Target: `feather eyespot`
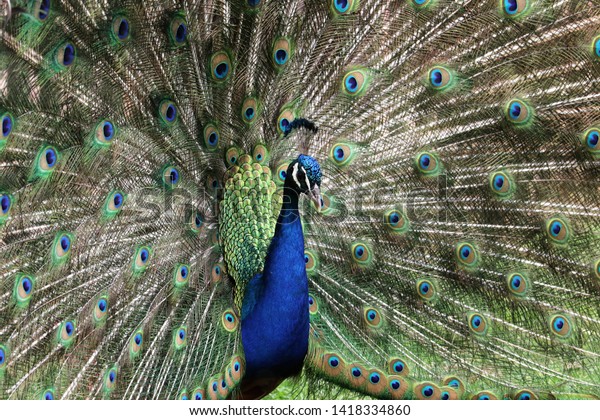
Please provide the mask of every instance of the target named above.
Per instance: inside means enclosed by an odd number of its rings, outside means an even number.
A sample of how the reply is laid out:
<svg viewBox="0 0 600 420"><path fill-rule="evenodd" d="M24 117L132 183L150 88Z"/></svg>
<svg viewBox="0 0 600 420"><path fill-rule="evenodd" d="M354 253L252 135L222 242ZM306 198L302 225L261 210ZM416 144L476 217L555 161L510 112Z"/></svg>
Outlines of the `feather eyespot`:
<svg viewBox="0 0 600 420"><path fill-rule="evenodd" d="M411 2L417 9L421 9L426 8L432 4L435 0L411 0Z"/></svg>
<svg viewBox="0 0 600 420"><path fill-rule="evenodd" d="M220 136L219 131L216 125L212 123L208 123L204 128L203 133L204 143L207 149L211 151L218 149Z"/></svg>
<svg viewBox="0 0 600 420"><path fill-rule="evenodd" d="M106 371L104 379L104 391L108 393L112 392L115 388L117 383L118 371L118 369L116 365Z"/></svg>
<svg viewBox="0 0 600 420"><path fill-rule="evenodd" d="M287 169L289 165L289 162L285 162L278 165L278 166L275 171L274 182L278 185L283 185L285 181L287 174Z"/></svg>
<svg viewBox="0 0 600 420"><path fill-rule="evenodd" d="M123 42L129 39L130 35L130 26L129 22L125 17L121 16L116 16L112 22L112 34L115 40L119 42Z"/></svg>
<svg viewBox="0 0 600 420"><path fill-rule="evenodd" d="M176 15L171 21L169 27L170 31L169 32L170 38L175 46L180 46L184 45L187 39L188 31L187 23L182 15Z"/></svg>
<svg viewBox="0 0 600 420"><path fill-rule="evenodd" d="M514 395L514 399L517 400L537 400L537 395L533 392L529 390L525 389L519 391Z"/></svg>
<svg viewBox="0 0 600 420"><path fill-rule="evenodd" d="M198 233L201 229L203 227L204 221L202 215L199 211L195 211L191 213L190 221L190 225L191 229L194 233Z"/></svg>
<svg viewBox="0 0 600 420"><path fill-rule="evenodd" d="M511 176L507 172L503 171L499 171L491 174L489 180L491 191L499 197L504 198L511 196L514 191L514 184Z"/></svg>
<svg viewBox="0 0 600 420"><path fill-rule="evenodd" d="M233 166L237 164L240 156L240 150L235 147L231 147L226 151L225 156L225 162L227 167L229 167Z"/></svg>
<svg viewBox="0 0 600 420"><path fill-rule="evenodd" d="M39 151L36 159L36 163L34 171L36 176L41 178L45 178L49 176L57 166L59 159L59 155L57 151L54 147L50 146L45 146Z"/></svg>
<svg viewBox="0 0 600 420"><path fill-rule="evenodd" d="M41 393L41 397L40 399L49 401L55 399L54 391L51 389L47 389Z"/></svg>
<svg viewBox="0 0 600 420"><path fill-rule="evenodd" d="M253 150L253 155L252 155L254 162L262 164L268 161L269 156L269 152L267 148L262 144L256 144Z"/></svg>
<svg viewBox="0 0 600 420"><path fill-rule="evenodd" d="M584 133L582 141L584 145L591 154L595 156L600 156L600 129L594 127L589 129Z"/></svg>
<svg viewBox="0 0 600 420"><path fill-rule="evenodd" d="M229 78L231 71L231 57L226 51L220 51L214 54L213 54L210 60L211 66L211 75L213 80L219 82L225 81Z"/></svg>
<svg viewBox="0 0 600 420"><path fill-rule="evenodd" d="M415 386L414 393L417 399L426 400L439 400L441 395L441 391L438 386L430 382L423 382Z"/></svg>
<svg viewBox="0 0 600 420"><path fill-rule="evenodd" d="M453 76L452 72L448 69L442 66L435 66L429 70L428 75L428 80L429 84L434 90L438 90L440 91L445 90L450 87L453 81Z"/></svg>
<svg viewBox="0 0 600 420"><path fill-rule="evenodd" d="M292 44L289 38L281 37L276 39L273 45L272 54L272 59L274 64L277 69L280 69L288 63L293 53Z"/></svg>
<svg viewBox="0 0 600 420"><path fill-rule="evenodd" d="M107 219L111 219L115 217L122 209L123 205L125 201L125 195L120 191L113 191L108 194L103 207L103 211L104 215Z"/></svg>
<svg viewBox="0 0 600 420"><path fill-rule="evenodd" d="M11 133L13 129L14 123L12 116L8 113L5 113L0 117L1 121L1 130L0 141L2 141L6 140Z"/></svg>
<svg viewBox="0 0 600 420"><path fill-rule="evenodd" d="M533 114L532 109L524 102L518 99L514 99L507 104L505 111L508 121L516 125L522 125L526 124L532 120Z"/></svg>
<svg viewBox="0 0 600 420"><path fill-rule="evenodd" d="M236 330L238 325L238 322L237 317L233 311L231 310L227 310L223 313L222 320L222 324L224 327L228 332L232 332Z"/></svg>
<svg viewBox="0 0 600 420"><path fill-rule="evenodd" d="M183 264L179 264L175 268L173 276L174 285L176 288L180 288L186 286L189 281L190 269L188 265Z"/></svg>
<svg viewBox="0 0 600 420"><path fill-rule="evenodd" d="M593 52L596 58L600 58L600 36L599 36L595 38L592 44L592 46Z"/></svg>
<svg viewBox="0 0 600 420"><path fill-rule="evenodd" d="M309 250L305 250L304 256L305 266L307 273L312 273L316 271L318 267L318 260L313 252Z"/></svg>
<svg viewBox="0 0 600 420"><path fill-rule="evenodd" d="M97 300L94 306L93 311L93 317L96 327L102 324L106 321L108 314L108 296L102 294Z"/></svg>
<svg viewBox="0 0 600 420"><path fill-rule="evenodd" d="M557 217L554 217L546 221L546 231L548 236L550 240L558 244L565 244L569 241L571 233L570 232L570 228L567 222L561 218Z"/></svg>
<svg viewBox="0 0 600 420"><path fill-rule="evenodd" d="M144 340L144 334L142 330L137 330L132 336L130 340L129 347L129 355L132 360L139 356L141 352L143 346Z"/></svg>
<svg viewBox="0 0 600 420"><path fill-rule="evenodd" d="M487 334L489 327L488 323L486 319L481 313L471 312L467 314L468 327L471 331L478 336L483 336Z"/></svg>
<svg viewBox="0 0 600 420"><path fill-rule="evenodd" d="M55 54L55 60L57 64L58 64L60 68L66 68L71 66L75 62L76 56L76 50L74 45L70 42L66 42L60 46L57 50Z"/></svg>
<svg viewBox="0 0 600 420"><path fill-rule="evenodd" d="M388 391L390 392L392 399L402 399L407 391L409 387L407 380L399 376L394 375L388 377Z"/></svg>
<svg viewBox="0 0 600 420"><path fill-rule="evenodd" d="M354 97L359 96L365 93L370 80L369 76L365 70L353 70L346 73L343 78L342 86L342 90L346 95Z"/></svg>
<svg viewBox="0 0 600 420"><path fill-rule="evenodd" d="M11 209L13 204L13 200L10 194L2 193L0 193L0 225L1 225L7 220L10 215Z"/></svg>
<svg viewBox="0 0 600 420"><path fill-rule="evenodd" d="M14 297L16 301L17 307L24 308L28 306L32 296L33 291L35 284L35 280L32 276L24 274L18 274L15 279L14 292Z"/></svg>
<svg viewBox="0 0 600 420"><path fill-rule="evenodd" d="M437 156L432 153L428 152L420 152L415 158L415 163L418 170L422 175L427 176L434 176L440 173L440 165Z"/></svg>
<svg viewBox="0 0 600 420"><path fill-rule="evenodd" d="M7 364L8 352L6 348L6 347L1 344L0 345L0 372L1 372L5 369Z"/></svg>
<svg viewBox="0 0 600 420"><path fill-rule="evenodd" d="M181 327L176 329L173 333L173 343L176 350L179 350L183 348L187 345L187 328L184 326Z"/></svg>
<svg viewBox="0 0 600 420"><path fill-rule="evenodd" d="M388 211L384 215L384 222L386 227L394 233L401 234L407 232L410 226L409 221L404 212L400 210L393 209Z"/></svg>
<svg viewBox="0 0 600 420"><path fill-rule="evenodd" d="M211 271L211 281L214 285L218 283L222 280L224 271L222 264L218 263L213 266L213 267Z"/></svg>
<svg viewBox="0 0 600 420"><path fill-rule="evenodd" d="M255 8L259 6L261 2L261 0L247 0L247 3L248 7L253 8Z"/></svg>
<svg viewBox="0 0 600 420"><path fill-rule="evenodd" d="M347 166L353 161L356 156L356 150L354 145L349 143L340 142L336 143L331 147L329 155L330 159L338 168L343 168Z"/></svg>
<svg viewBox="0 0 600 420"><path fill-rule="evenodd" d="M159 115L161 120L164 125L170 126L174 124L177 118L177 108L174 102L170 100L162 100L159 106Z"/></svg>
<svg viewBox="0 0 600 420"><path fill-rule="evenodd" d="M503 0L502 3L503 7L503 11L505 15L512 18L520 16L529 9L529 5L530 1L528 0Z"/></svg>
<svg viewBox="0 0 600 420"><path fill-rule="evenodd" d="M549 317L549 323L551 332L559 338L564 339L568 338L572 333L573 329L573 325L571 319L567 315L561 314L557 314Z"/></svg>
<svg viewBox="0 0 600 420"><path fill-rule="evenodd" d="M494 393L487 391L481 391L474 395L471 399L474 400L497 400L498 398Z"/></svg>
<svg viewBox="0 0 600 420"><path fill-rule="evenodd" d="M257 99L253 97L249 97L244 100L242 107L242 118L245 123L250 124L256 121L259 111L259 103Z"/></svg>
<svg viewBox="0 0 600 420"><path fill-rule="evenodd" d="M114 138L116 133L116 129L114 125L111 121L103 120L98 123L94 132L94 143L99 146L104 147L109 146Z"/></svg>
<svg viewBox="0 0 600 420"><path fill-rule="evenodd" d="M179 170L175 167L171 165L165 167L162 171L162 181L165 186L169 188L174 188L180 181L180 175Z"/></svg>
<svg viewBox="0 0 600 420"><path fill-rule="evenodd" d="M425 279L418 281L416 285L417 292L420 297L424 300L428 302L435 300L437 296L437 292L435 284L433 281Z"/></svg>
<svg viewBox="0 0 600 420"><path fill-rule="evenodd" d="M358 265L363 266L368 265L372 260L372 253L370 247L366 243L360 242L354 242L351 247L351 254L353 259Z"/></svg>
<svg viewBox="0 0 600 420"><path fill-rule="evenodd" d="M368 307L363 310L363 318L366 324L371 327L378 328L383 325L383 319L380 313L376 308Z"/></svg>
<svg viewBox="0 0 600 420"><path fill-rule="evenodd" d="M319 309L317 300L311 295L310 294L308 299L309 307L309 313L312 315L314 315L318 313L318 309Z"/></svg>
<svg viewBox="0 0 600 420"><path fill-rule="evenodd" d="M135 255L133 265L134 272L139 273L146 269L150 261L151 253L151 248L144 246L137 248Z"/></svg>
<svg viewBox="0 0 600 420"><path fill-rule="evenodd" d="M520 273L510 273L506 279L508 288L510 292L514 295L518 297L522 297L526 296L529 291L530 287L530 283L528 278L524 275Z"/></svg>
<svg viewBox="0 0 600 420"><path fill-rule="evenodd" d="M444 379L442 383L445 386L454 389L458 395L462 395L463 394L465 390L465 386L462 380L458 378L453 376L449 376Z"/></svg>
<svg viewBox="0 0 600 420"><path fill-rule="evenodd" d="M38 20L42 22L46 20L50 14L51 2L50 0L35 0L32 10L33 14Z"/></svg>
<svg viewBox="0 0 600 420"><path fill-rule="evenodd" d="M333 12L337 15L343 15L351 13L357 10L359 4L359 0L331 0L331 8Z"/></svg>
<svg viewBox="0 0 600 420"><path fill-rule="evenodd" d="M596 261L593 266L593 270L594 274L599 281L600 279L600 259L596 260Z"/></svg>
<svg viewBox="0 0 600 420"><path fill-rule="evenodd" d="M197 388L193 391L192 395L194 400L203 400L204 398L204 392L201 388Z"/></svg>
<svg viewBox="0 0 600 420"><path fill-rule="evenodd" d="M54 238L53 251L52 257L55 264L60 264L66 261L71 253L72 243L74 238L72 234L64 232L58 232Z"/></svg>
<svg viewBox="0 0 600 420"><path fill-rule="evenodd" d="M59 327L58 332L58 339L59 343L65 347L69 347L73 342L75 338L76 322L72 320L68 320L63 322Z"/></svg>
<svg viewBox="0 0 600 420"><path fill-rule="evenodd" d="M290 108L284 108L280 113L277 122L277 129L280 134L284 134L288 132L290 125L296 118L296 114L294 110Z"/></svg>
<svg viewBox="0 0 600 420"><path fill-rule="evenodd" d="M393 358L388 361L388 371L392 374L396 375L407 376L409 372L409 369L407 365L402 359L398 358Z"/></svg>
<svg viewBox="0 0 600 420"><path fill-rule="evenodd" d="M473 244L466 242L459 242L456 247L456 255L457 261L459 265L465 268L472 268L476 267L479 262L479 253L477 249Z"/></svg>

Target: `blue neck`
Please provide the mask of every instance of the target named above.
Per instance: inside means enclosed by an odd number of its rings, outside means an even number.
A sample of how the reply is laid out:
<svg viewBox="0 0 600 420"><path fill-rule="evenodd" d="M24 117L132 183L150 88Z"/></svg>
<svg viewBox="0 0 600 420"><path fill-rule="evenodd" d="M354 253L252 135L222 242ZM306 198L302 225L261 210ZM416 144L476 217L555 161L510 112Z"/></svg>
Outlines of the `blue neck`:
<svg viewBox="0 0 600 420"><path fill-rule="evenodd" d="M259 377L286 377L300 372L308 346L309 323L308 300L308 285L304 259L304 241L298 205L298 193L294 190L286 187L284 191L284 202L278 218L276 229L268 251L262 276L254 279L248 286L246 295L252 295L252 308L242 321L242 339L246 361L246 378Z"/></svg>

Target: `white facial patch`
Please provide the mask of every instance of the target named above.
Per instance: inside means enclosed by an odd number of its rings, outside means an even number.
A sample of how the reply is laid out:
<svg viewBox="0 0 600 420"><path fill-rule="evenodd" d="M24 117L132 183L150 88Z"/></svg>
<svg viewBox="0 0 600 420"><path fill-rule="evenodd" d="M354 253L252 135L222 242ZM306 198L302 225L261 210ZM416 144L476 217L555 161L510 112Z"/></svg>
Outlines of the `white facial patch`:
<svg viewBox="0 0 600 420"><path fill-rule="evenodd" d="M292 176L294 181L298 187L300 189L301 189L301 185L298 179L297 174L298 176L299 162L295 163L293 167L293 171Z"/></svg>

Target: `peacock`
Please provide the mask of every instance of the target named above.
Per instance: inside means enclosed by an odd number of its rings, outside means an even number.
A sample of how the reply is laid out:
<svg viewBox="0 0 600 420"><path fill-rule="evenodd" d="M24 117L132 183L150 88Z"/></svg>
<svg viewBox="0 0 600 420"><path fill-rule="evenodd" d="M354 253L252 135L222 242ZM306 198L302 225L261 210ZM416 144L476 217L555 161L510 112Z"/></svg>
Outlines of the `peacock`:
<svg viewBox="0 0 600 420"><path fill-rule="evenodd" d="M344 389L361 399L597 399L600 395L600 4L594 0L5 0L0 2L0 395L2 399L245 399L265 397L288 377L328 398Z"/></svg>

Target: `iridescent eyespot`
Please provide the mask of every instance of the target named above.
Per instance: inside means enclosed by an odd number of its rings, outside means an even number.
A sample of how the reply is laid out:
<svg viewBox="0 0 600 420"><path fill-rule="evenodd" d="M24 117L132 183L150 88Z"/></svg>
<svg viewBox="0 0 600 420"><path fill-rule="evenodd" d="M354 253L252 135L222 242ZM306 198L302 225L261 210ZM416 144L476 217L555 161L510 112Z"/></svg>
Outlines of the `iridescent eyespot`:
<svg viewBox="0 0 600 420"><path fill-rule="evenodd" d="M224 327L227 331L232 332L236 330L237 328L237 317L233 311L231 310L226 310L223 314L222 319L222 323Z"/></svg>
<svg viewBox="0 0 600 420"><path fill-rule="evenodd" d="M529 291L530 287L530 283L528 279L524 274L518 273L512 273L507 276L506 281L507 286L509 291L514 295L518 297L522 297L526 296Z"/></svg>
<svg viewBox="0 0 600 420"><path fill-rule="evenodd" d="M474 400L496 400L498 399L496 395L488 391L481 391L473 396L471 399Z"/></svg>
<svg viewBox="0 0 600 420"><path fill-rule="evenodd" d="M249 8L256 8L260 5L261 1L262 0L247 0L246 2Z"/></svg>
<svg viewBox="0 0 600 420"><path fill-rule="evenodd" d="M389 360L388 361L388 371L392 374L396 375L407 376L409 372L409 370L408 366L405 361L399 358L393 358Z"/></svg>
<svg viewBox="0 0 600 420"><path fill-rule="evenodd" d="M256 121L259 111L259 104L256 98L253 97L249 97L244 100L242 107L242 118L244 122L250 124Z"/></svg>
<svg viewBox="0 0 600 420"><path fill-rule="evenodd" d="M310 294L308 299L309 307L309 313L312 315L314 315L318 313L318 303L316 299L311 295Z"/></svg>
<svg viewBox="0 0 600 420"><path fill-rule="evenodd" d="M383 325L383 319L380 313L377 309L371 307L363 308L363 318L367 325L373 327L378 328Z"/></svg>
<svg viewBox="0 0 600 420"><path fill-rule="evenodd" d="M596 57L596 58L600 58L600 36L599 36L595 38L592 44L592 46L593 52Z"/></svg>
<svg viewBox="0 0 600 420"><path fill-rule="evenodd" d="M438 386L432 383L428 382L422 382L424 383L417 384L414 389L414 393L417 399L426 400L439 400L441 396L441 392Z"/></svg>
<svg viewBox="0 0 600 420"><path fill-rule="evenodd" d="M280 186L284 184L287 174L287 169L289 165L290 162L286 161L278 165L274 172L274 174L273 179L276 184Z"/></svg>
<svg viewBox="0 0 600 420"><path fill-rule="evenodd" d="M169 126L174 124L177 118L177 110L176 106L173 101L167 100L162 100L159 106L159 115L161 120L165 125Z"/></svg>
<svg viewBox="0 0 600 420"><path fill-rule="evenodd" d="M141 352L144 340L144 334L142 330L137 330L132 336L130 340L129 347L129 354L131 359L137 358Z"/></svg>
<svg viewBox="0 0 600 420"><path fill-rule="evenodd" d="M272 59L275 66L278 69L282 68L290 59L293 53L292 44L290 40L284 37L279 37L281 38L276 39L273 45L272 54Z"/></svg>
<svg viewBox="0 0 600 420"><path fill-rule="evenodd" d="M103 211L104 215L107 219L111 219L115 217L122 209L123 205L125 201L125 195L120 191L113 191L108 194L103 207Z"/></svg>
<svg viewBox="0 0 600 420"><path fill-rule="evenodd" d="M359 0L331 0L331 10L337 15L341 15L348 14L354 12L358 8L359 4Z"/></svg>
<svg viewBox="0 0 600 420"><path fill-rule="evenodd" d="M0 344L0 374L7 366L8 352L4 345Z"/></svg>
<svg viewBox="0 0 600 420"><path fill-rule="evenodd" d="M429 176L433 176L437 175L440 171L440 165L437 156L432 153L428 152L420 152L415 158L415 163L418 170L422 175Z"/></svg>
<svg viewBox="0 0 600 420"><path fill-rule="evenodd" d="M4 193L0 193L0 225L2 225L8 218L10 214L13 203L13 199L12 199L11 195Z"/></svg>
<svg viewBox="0 0 600 420"><path fill-rule="evenodd" d="M550 240L558 244L566 244L569 240L571 235L570 232L570 228L566 220L558 217L553 217L546 221L546 232Z"/></svg>
<svg viewBox="0 0 600 420"><path fill-rule="evenodd" d="M230 364L229 362L229 367L226 372L226 379L229 384L232 387L238 384L241 380L243 376L244 372L245 363L242 357L238 355L234 355L231 359Z"/></svg>
<svg viewBox="0 0 600 420"><path fill-rule="evenodd" d="M316 271L318 267L318 260L313 252L309 250L305 250L304 256L305 266L307 273L312 273Z"/></svg>
<svg viewBox="0 0 600 420"><path fill-rule="evenodd" d="M451 86L451 84L453 81L453 76L451 72L447 68L440 66L435 66L429 70L428 75L428 80L429 84L433 89L438 90L444 90Z"/></svg>
<svg viewBox="0 0 600 420"><path fill-rule="evenodd" d="M197 211L193 211L191 215L190 220L190 225L193 232L198 233L201 229L204 223L204 221L201 213Z"/></svg>
<svg viewBox="0 0 600 420"><path fill-rule="evenodd" d="M187 345L187 328L184 326L181 327L176 329L173 333L173 343L176 350L179 350L183 348Z"/></svg>
<svg viewBox="0 0 600 420"><path fill-rule="evenodd" d="M139 273L146 269L150 261L151 251L149 247L143 246L137 249L135 254L133 266L135 272Z"/></svg>
<svg viewBox="0 0 600 420"><path fill-rule="evenodd" d="M50 175L55 168L59 160L59 155L55 148L51 146L46 146L41 149L37 156L36 161L35 174L40 177L44 178Z"/></svg>
<svg viewBox="0 0 600 420"><path fill-rule="evenodd" d="M335 356L331 356L328 360L328 365L333 368L335 368L339 367L340 363L340 362L339 358Z"/></svg>
<svg viewBox="0 0 600 420"><path fill-rule="evenodd" d="M488 331L489 327L488 323L486 319L482 314L474 312L469 312L467 315L468 326L471 331L475 334L479 336L484 336Z"/></svg>
<svg viewBox="0 0 600 420"><path fill-rule="evenodd" d="M533 118L533 113L530 107L524 102L518 99L514 99L508 103L505 110L506 116L509 121L517 125L522 125L528 123Z"/></svg>
<svg viewBox="0 0 600 420"><path fill-rule="evenodd" d="M329 157L332 162L339 168L344 168L352 162L356 156L356 149L354 145L350 143L340 142L334 144L330 150Z"/></svg>
<svg viewBox="0 0 600 420"><path fill-rule="evenodd" d="M116 133L116 129L113 123L107 120L101 120L96 126L93 139L95 145L103 147L109 146L114 138Z"/></svg>
<svg viewBox="0 0 600 420"><path fill-rule="evenodd" d="M185 44L187 38L188 32L187 24L183 16L177 14L171 21L169 26L170 30L169 33L172 43L177 46L181 46Z"/></svg>
<svg viewBox="0 0 600 420"><path fill-rule="evenodd" d="M463 394L465 390L465 386L462 380L454 376L450 376L445 378L441 383L447 387L454 389L458 393L456 394L461 395Z"/></svg>
<svg viewBox="0 0 600 420"><path fill-rule="evenodd" d="M61 68L65 68L71 66L75 62L76 56L76 51L75 47L72 43L66 42L59 47L56 52L55 58L56 62Z"/></svg>
<svg viewBox="0 0 600 420"><path fill-rule="evenodd" d="M417 292L420 297L426 301L430 302L436 299L437 295L436 287L434 282L430 280L426 279L421 280L417 281L416 286Z"/></svg>
<svg viewBox="0 0 600 420"><path fill-rule="evenodd" d="M479 254L477 248L473 244L465 242L459 242L456 247L456 255L457 261L459 265L465 268L472 268L476 267L479 261Z"/></svg>
<svg viewBox="0 0 600 420"><path fill-rule="evenodd" d="M230 167L234 165L238 164L238 160L240 156L240 150L235 147L231 147L226 151L225 156L225 160L226 166Z"/></svg>
<svg viewBox="0 0 600 420"><path fill-rule="evenodd" d="M427 7L431 5L431 2L432 4L434 0L411 0L411 3L418 9L426 8Z"/></svg>
<svg viewBox="0 0 600 420"><path fill-rule="evenodd" d="M43 391L41 394L41 399L44 400L50 401L55 399L54 392L52 389L50 389Z"/></svg>
<svg viewBox="0 0 600 420"><path fill-rule="evenodd" d="M503 7L503 11L505 15L512 18L520 16L528 10L530 1L528 0L503 0L502 3Z"/></svg>
<svg viewBox="0 0 600 420"><path fill-rule="evenodd" d="M501 198L506 198L512 195L514 191L514 184L511 176L507 172L503 171L499 171L491 174L489 178L490 187L492 192Z"/></svg>
<svg viewBox="0 0 600 420"><path fill-rule="evenodd" d="M388 376L388 391L391 395L391 399L403 399L405 395L409 388L409 384L407 380L402 377L396 375Z"/></svg>
<svg viewBox="0 0 600 420"><path fill-rule="evenodd" d="M567 315L563 314L555 314L549 318L549 323L551 332L559 338L563 339L568 338L572 334L573 328L573 324L571 320Z"/></svg>
<svg viewBox="0 0 600 420"><path fill-rule="evenodd" d="M360 242L354 242L351 247L351 254L354 261L358 264L363 266L369 264L372 260L372 254L370 248L366 243Z"/></svg>
<svg viewBox="0 0 600 420"><path fill-rule="evenodd" d="M116 365L106 370L103 381L103 389L106 394L108 394L116 388L117 382L118 373L118 369Z"/></svg>
<svg viewBox="0 0 600 420"><path fill-rule="evenodd" d="M517 391L514 396L515 401L516 400L537 400L537 395L533 392L529 390L525 389L523 390Z"/></svg>
<svg viewBox="0 0 600 420"><path fill-rule="evenodd" d="M210 60L211 66L211 75L213 80L218 82L222 82L228 79L231 73L231 58L228 53L224 51L220 51L212 55Z"/></svg>
<svg viewBox="0 0 600 420"><path fill-rule="evenodd" d="M180 181L180 174L178 169L173 166L168 166L163 169L162 174L162 180L164 185L170 188L175 187Z"/></svg>
<svg viewBox="0 0 600 420"><path fill-rule="evenodd" d="M12 117L9 113L5 113L0 117L1 123L1 130L0 141L2 141L6 140L11 133L13 129L14 122Z"/></svg>
<svg viewBox="0 0 600 420"><path fill-rule="evenodd" d="M130 26L129 22L125 17L121 16L116 16L112 22L112 34L115 40L120 41L118 42L123 42L129 39L130 35Z"/></svg>
<svg viewBox="0 0 600 420"><path fill-rule="evenodd" d="M223 277L224 269L223 265L219 263L218 263L213 266L213 267L211 271L211 280L213 284L215 284L221 281Z"/></svg>
<svg viewBox="0 0 600 420"><path fill-rule="evenodd" d="M76 325L75 321L71 320L67 320L62 323L59 327L58 332L58 342L65 347L69 347L73 343L75 336Z"/></svg>
<svg viewBox="0 0 600 420"><path fill-rule="evenodd" d="M24 308L28 306L31 299L35 283L34 277L24 274L19 274L16 276L13 295L15 299L17 306L21 308Z"/></svg>
<svg viewBox="0 0 600 420"><path fill-rule="evenodd" d="M262 144L258 144L254 147L253 151L253 155L252 156L255 162L262 164L268 161L269 156L269 152L267 148Z"/></svg>
<svg viewBox="0 0 600 420"><path fill-rule="evenodd" d="M216 125L212 123L208 123L204 128L203 133L204 143L207 149L211 151L218 149L219 143L219 137L220 139L219 131Z"/></svg>
<svg viewBox="0 0 600 420"><path fill-rule="evenodd" d="M94 323L98 326L103 323L106 319L108 315L108 296L102 294L97 300L94 306L93 313Z"/></svg>
<svg viewBox="0 0 600 420"><path fill-rule="evenodd" d="M194 400L203 400L204 398L204 392L202 389L198 388L194 390L192 394Z"/></svg>
<svg viewBox="0 0 600 420"><path fill-rule="evenodd" d="M593 270L594 274L599 281L600 279L600 259L596 260L596 261L593 266Z"/></svg>
<svg viewBox="0 0 600 420"><path fill-rule="evenodd" d="M353 70L346 73L343 78L342 87L342 91L347 95L354 97L359 96L365 93L370 80L369 76L366 70L360 69L362 70Z"/></svg>
<svg viewBox="0 0 600 420"><path fill-rule="evenodd" d="M51 1L49 0L35 0L33 4L32 11L32 15L36 17L40 21L45 21L48 17L50 13Z"/></svg>
<svg viewBox="0 0 600 420"><path fill-rule="evenodd" d="M584 145L592 154L596 156L600 155L600 129L594 127L589 129L584 133L582 141Z"/></svg>
<svg viewBox="0 0 600 420"><path fill-rule="evenodd" d="M187 392L187 390L183 389L180 393L178 399L181 400L185 401L189 400L189 396Z"/></svg>
<svg viewBox="0 0 600 420"><path fill-rule="evenodd" d="M66 261L71 253L72 243L74 238L72 234L64 232L60 232L55 235L53 246L53 252L52 256L54 264L60 264Z"/></svg>
<svg viewBox="0 0 600 420"><path fill-rule="evenodd" d="M393 209L388 211L384 215L384 222L387 228L393 232L399 234L407 232L410 226L409 221L404 212L400 210Z"/></svg>
<svg viewBox="0 0 600 420"><path fill-rule="evenodd" d="M280 134L285 134L288 130L291 124L296 118L296 114L294 110L290 108L284 108L280 113L277 122L277 129Z"/></svg>
<svg viewBox="0 0 600 420"><path fill-rule="evenodd" d="M178 264L175 268L173 275L174 287L180 288L188 284L189 280L190 270L190 266L183 264Z"/></svg>

